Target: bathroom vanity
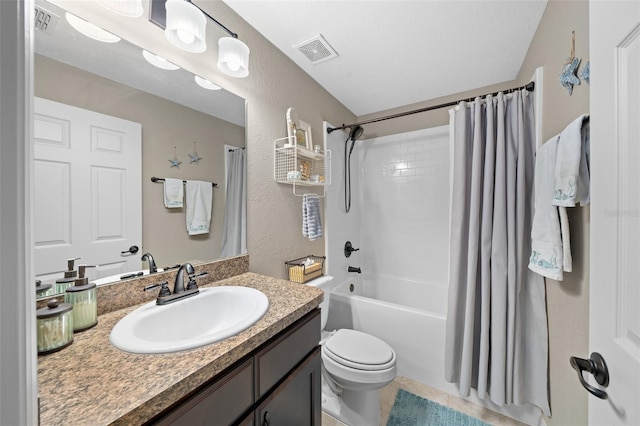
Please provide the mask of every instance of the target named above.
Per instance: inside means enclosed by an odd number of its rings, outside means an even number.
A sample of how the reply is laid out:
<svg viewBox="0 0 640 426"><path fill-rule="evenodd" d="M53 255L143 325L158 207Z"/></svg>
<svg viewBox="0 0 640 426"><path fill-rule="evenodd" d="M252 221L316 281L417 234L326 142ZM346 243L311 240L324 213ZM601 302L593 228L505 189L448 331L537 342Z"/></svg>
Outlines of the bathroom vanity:
<svg viewBox="0 0 640 426"><path fill-rule="evenodd" d="M220 424L265 425L271 424L284 425L321 425L321 398L320 387L320 350L318 343L320 336L320 311L316 309L298 321L243 360L239 361L223 373L213 379L199 390L156 420L152 419L149 424L168 425Z"/></svg>
<svg viewBox="0 0 640 426"><path fill-rule="evenodd" d="M201 286L237 285L251 287L261 291L269 298L269 309L262 319L246 330L225 340L192 350L162 354L135 354L121 351L110 344L108 335L116 322L140 305L129 307L100 315L96 327L75 335L73 344L59 352L39 357L38 373L41 425L104 424L241 424L245 425L282 424L321 424L320 359L320 319L318 306L322 299L322 291L312 287L251 273L245 273Z"/></svg>

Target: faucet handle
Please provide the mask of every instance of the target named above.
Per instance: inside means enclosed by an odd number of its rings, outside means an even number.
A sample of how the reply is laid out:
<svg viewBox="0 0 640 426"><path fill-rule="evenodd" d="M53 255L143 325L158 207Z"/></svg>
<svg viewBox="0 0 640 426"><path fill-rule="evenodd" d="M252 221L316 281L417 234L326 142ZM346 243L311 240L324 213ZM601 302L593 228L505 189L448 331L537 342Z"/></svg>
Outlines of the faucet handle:
<svg viewBox="0 0 640 426"><path fill-rule="evenodd" d="M162 297L171 295L171 292L168 287L168 282L165 281L165 282L148 285L143 288L143 291L148 291L155 288L160 287L162 287L161 288L159 292L158 297Z"/></svg>
<svg viewBox="0 0 640 426"><path fill-rule="evenodd" d="M186 290L190 290L197 289L198 287L196 282L195 279L203 276L208 275L208 273L203 271L204 272L189 274L189 282L188 282Z"/></svg>

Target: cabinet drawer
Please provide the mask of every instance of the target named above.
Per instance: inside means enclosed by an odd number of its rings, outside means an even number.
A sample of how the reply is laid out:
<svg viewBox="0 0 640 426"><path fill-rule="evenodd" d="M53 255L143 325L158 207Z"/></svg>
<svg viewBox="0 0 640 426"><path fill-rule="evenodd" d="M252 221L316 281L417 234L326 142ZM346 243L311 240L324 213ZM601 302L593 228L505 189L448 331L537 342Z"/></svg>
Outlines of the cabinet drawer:
<svg viewBox="0 0 640 426"><path fill-rule="evenodd" d="M240 417L253 403L253 360L249 359L238 366L210 385L198 392L175 410L159 420L156 424L161 425L230 425Z"/></svg>
<svg viewBox="0 0 640 426"><path fill-rule="evenodd" d="M256 372L255 376L256 382L255 390L256 394L256 401L264 395L283 378L319 344L320 338L320 309L316 309L309 314L296 325L257 353L255 360Z"/></svg>

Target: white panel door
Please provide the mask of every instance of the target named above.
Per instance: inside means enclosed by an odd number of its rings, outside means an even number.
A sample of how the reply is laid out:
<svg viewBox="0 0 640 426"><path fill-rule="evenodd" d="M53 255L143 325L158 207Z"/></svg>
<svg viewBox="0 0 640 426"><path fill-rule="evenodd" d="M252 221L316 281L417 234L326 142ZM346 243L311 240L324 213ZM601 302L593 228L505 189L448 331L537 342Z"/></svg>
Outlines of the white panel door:
<svg viewBox="0 0 640 426"><path fill-rule="evenodd" d="M81 257L80 263L100 266L89 275L94 278L140 269L140 254L121 254L133 245L141 246L141 124L40 98L34 98L34 138L35 256L36 276L44 281L51 281L61 277L67 265L66 259Z"/></svg>
<svg viewBox="0 0 640 426"><path fill-rule="evenodd" d="M596 425L640 425L640 1L590 1L590 56L592 73L590 98L591 124L591 159L592 181L590 277L590 352L599 352L606 362L610 374L606 400L591 395L589 401L589 423ZM584 373L591 381L591 385L599 387L589 374Z"/></svg>

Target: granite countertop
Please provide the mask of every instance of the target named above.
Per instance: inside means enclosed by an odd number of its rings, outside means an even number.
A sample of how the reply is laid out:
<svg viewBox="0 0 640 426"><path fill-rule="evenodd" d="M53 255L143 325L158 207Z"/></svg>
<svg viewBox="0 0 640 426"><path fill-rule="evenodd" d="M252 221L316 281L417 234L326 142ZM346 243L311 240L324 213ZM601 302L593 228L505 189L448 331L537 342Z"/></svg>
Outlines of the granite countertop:
<svg viewBox="0 0 640 426"><path fill-rule="evenodd" d="M290 325L318 306L322 299L322 291L313 287L251 273L244 274L207 284L200 287L231 285L251 287L261 291L269 298L269 309L263 318L251 327L235 336L197 349L167 354L134 354L121 351L110 344L109 335L113 326L128 313L136 309L138 305L99 315L97 327L75 334L73 344L61 351L38 357L38 378L41 425L68 425L141 424L161 412Z"/></svg>

